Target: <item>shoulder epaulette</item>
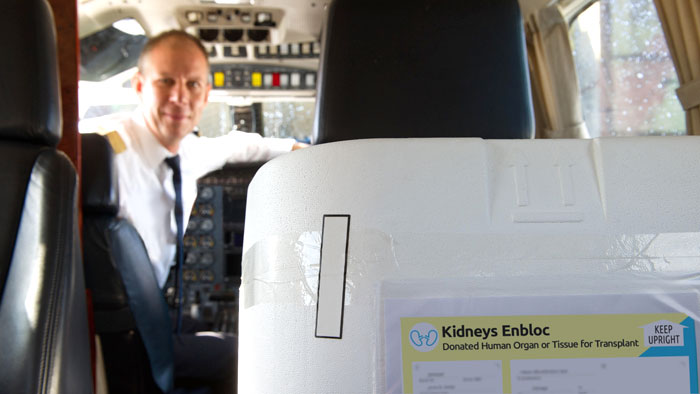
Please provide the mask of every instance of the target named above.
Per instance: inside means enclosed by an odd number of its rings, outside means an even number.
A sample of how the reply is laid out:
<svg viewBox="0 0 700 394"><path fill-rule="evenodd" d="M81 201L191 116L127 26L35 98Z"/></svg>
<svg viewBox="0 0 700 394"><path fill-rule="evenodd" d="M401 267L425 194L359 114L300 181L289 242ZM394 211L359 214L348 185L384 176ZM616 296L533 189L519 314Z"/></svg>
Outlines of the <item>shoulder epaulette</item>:
<svg viewBox="0 0 700 394"><path fill-rule="evenodd" d="M118 132L113 130L114 131L102 132L98 133L102 135L107 138L115 154L123 153L126 149L126 145Z"/></svg>

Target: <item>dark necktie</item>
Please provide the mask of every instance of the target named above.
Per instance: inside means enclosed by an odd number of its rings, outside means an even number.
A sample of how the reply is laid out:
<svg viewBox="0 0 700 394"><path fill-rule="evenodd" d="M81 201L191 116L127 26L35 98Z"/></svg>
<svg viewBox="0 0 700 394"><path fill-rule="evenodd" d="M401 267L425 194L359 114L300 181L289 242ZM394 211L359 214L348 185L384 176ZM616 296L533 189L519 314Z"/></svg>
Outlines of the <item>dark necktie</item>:
<svg viewBox="0 0 700 394"><path fill-rule="evenodd" d="M176 333L179 334L181 330L182 320L183 293L182 284L182 269L184 257L184 251L183 238L184 234L183 215L182 190L182 183L179 154L165 159L166 164L172 169L173 173L172 179L175 193L175 200L174 213L177 229L176 260L176 267L175 290L177 297L176 306L177 304L177 310Z"/></svg>

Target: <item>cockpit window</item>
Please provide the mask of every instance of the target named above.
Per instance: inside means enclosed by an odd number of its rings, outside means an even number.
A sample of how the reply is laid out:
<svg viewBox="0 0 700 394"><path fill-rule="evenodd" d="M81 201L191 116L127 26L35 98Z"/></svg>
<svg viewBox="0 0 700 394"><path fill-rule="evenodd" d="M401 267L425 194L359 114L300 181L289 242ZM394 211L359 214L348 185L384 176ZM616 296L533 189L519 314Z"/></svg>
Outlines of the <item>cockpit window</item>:
<svg viewBox="0 0 700 394"><path fill-rule="evenodd" d="M198 128L202 136L214 137L222 135L233 129L241 131L258 133L266 137L289 138L294 138L299 141L310 141L313 126L315 110L315 101L309 98L294 100L285 99L281 100L268 100L246 104L233 105L217 102L210 102L204 110Z"/></svg>
<svg viewBox="0 0 700 394"><path fill-rule="evenodd" d="M583 116L591 136L686 135L684 113L675 94L679 82L655 7L652 0L600 0L581 13L571 26L570 35L582 98Z"/></svg>
<svg viewBox="0 0 700 394"><path fill-rule="evenodd" d="M300 141L309 141L313 127L315 111L315 101L277 101L275 102L266 102L262 103L262 107L264 124L264 135L273 137L284 138L294 138Z"/></svg>
<svg viewBox="0 0 700 394"><path fill-rule="evenodd" d="M125 19L116 22L107 28L85 37L80 40L80 79L88 81L102 81L135 66L139 55L147 39L139 24L133 19Z"/></svg>

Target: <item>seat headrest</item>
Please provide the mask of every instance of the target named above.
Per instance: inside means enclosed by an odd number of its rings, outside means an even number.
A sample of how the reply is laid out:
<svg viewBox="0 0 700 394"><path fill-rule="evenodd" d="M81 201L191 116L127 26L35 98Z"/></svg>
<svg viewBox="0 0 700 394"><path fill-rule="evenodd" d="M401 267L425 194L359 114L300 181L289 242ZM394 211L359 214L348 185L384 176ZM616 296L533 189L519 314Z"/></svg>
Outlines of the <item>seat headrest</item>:
<svg viewBox="0 0 700 394"><path fill-rule="evenodd" d="M522 18L517 0L466 1L462 0L336 0L331 5L325 30L318 85L314 143L363 138L435 137L531 138L535 129Z"/></svg>
<svg viewBox="0 0 700 394"><path fill-rule="evenodd" d="M0 9L0 36L4 37L2 47L4 59L0 64L0 86L2 90L0 97L0 138L23 141L44 145L55 146L61 138L61 107L57 60L56 35L52 12L46 0L3 0Z"/></svg>
<svg viewBox="0 0 700 394"><path fill-rule="evenodd" d="M116 215L119 207L117 176L117 170L113 163L114 154L111 146L106 138L98 134L81 134L82 156L82 204L84 213L92 213Z"/></svg>

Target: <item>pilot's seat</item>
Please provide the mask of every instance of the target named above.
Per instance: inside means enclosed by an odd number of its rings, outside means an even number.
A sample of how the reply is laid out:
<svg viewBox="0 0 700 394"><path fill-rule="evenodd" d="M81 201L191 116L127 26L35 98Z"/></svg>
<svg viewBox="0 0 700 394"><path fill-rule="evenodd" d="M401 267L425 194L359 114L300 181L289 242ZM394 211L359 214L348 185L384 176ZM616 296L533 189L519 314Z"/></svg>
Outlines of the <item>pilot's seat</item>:
<svg viewBox="0 0 700 394"><path fill-rule="evenodd" d="M173 351L171 323L167 305L158 285L144 244L134 227L127 221L116 216L119 206L116 169L113 165L113 151L107 139L100 134L83 134L82 139L83 163L82 196L84 217L83 228L84 256L87 287L92 291L95 326L102 347L108 388L111 393L168 393L173 387Z"/></svg>
<svg viewBox="0 0 700 394"><path fill-rule="evenodd" d="M534 137L534 120L521 12L517 0L462 1L336 0L330 8L326 26L319 75L314 143L371 138L474 137L493 139L530 138Z"/></svg>
<svg viewBox="0 0 700 394"><path fill-rule="evenodd" d="M0 33L4 58L0 65L0 204L3 211L0 218L0 391L8 393L92 393L89 334L77 214L77 175L70 159L56 148L62 133L61 105L56 50L56 34L51 10L46 0L5 0L0 7Z"/></svg>

